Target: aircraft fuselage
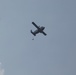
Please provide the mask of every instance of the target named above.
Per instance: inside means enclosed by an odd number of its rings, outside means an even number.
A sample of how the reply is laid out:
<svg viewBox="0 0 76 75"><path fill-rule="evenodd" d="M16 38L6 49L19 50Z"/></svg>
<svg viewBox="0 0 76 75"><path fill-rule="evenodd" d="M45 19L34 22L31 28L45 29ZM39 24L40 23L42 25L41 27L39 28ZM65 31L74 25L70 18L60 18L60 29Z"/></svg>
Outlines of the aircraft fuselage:
<svg viewBox="0 0 76 75"><path fill-rule="evenodd" d="M41 26L38 30L40 33L46 28L42 26L42 28Z"/></svg>

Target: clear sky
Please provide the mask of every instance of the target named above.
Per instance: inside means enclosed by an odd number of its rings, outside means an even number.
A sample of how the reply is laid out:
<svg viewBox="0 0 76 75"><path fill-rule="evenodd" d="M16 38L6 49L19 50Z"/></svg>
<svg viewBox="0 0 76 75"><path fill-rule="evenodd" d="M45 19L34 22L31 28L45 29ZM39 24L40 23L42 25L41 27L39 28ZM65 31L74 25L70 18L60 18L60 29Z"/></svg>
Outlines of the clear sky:
<svg viewBox="0 0 76 75"><path fill-rule="evenodd" d="M3 75L3 74L6 75L76 75L76 0L0 0L0 61L2 64L3 70L0 71L0 74ZM36 29L31 23L33 20L37 25L46 27L44 31L47 33L47 37L42 34L37 34L37 36L35 38L30 32L31 28L34 31ZM34 40L31 39L34 38ZM4 74L3 72L4 69Z"/></svg>

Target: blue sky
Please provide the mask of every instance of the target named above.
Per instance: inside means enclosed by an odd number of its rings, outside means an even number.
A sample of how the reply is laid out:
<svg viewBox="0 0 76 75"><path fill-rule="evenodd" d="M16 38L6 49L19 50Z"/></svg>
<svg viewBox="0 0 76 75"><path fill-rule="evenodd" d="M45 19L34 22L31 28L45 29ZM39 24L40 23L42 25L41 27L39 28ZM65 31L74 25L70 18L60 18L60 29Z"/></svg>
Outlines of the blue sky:
<svg viewBox="0 0 76 75"><path fill-rule="evenodd" d="M3 69L4 71L4 75L76 75L76 0L0 0L0 61L2 64ZM45 28L45 32L47 33L47 37L42 34L37 34L37 36L35 38L30 32L31 29L34 30L36 29L31 23L33 20L37 25L46 27ZM3 73L2 69L0 72L0 74L2 70L2 74ZM34 38L34 40L31 39Z"/></svg>

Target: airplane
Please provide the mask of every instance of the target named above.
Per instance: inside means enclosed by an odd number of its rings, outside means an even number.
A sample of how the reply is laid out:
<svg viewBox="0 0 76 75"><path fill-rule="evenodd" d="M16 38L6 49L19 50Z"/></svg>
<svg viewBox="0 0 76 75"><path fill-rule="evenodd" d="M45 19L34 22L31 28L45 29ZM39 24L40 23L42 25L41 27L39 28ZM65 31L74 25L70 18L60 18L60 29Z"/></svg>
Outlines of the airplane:
<svg viewBox="0 0 76 75"><path fill-rule="evenodd" d="M41 27L36 25L33 21L32 24L38 29L33 32L32 29L30 32L35 36L37 35L35 34L42 33L46 36L47 35L43 30L46 28L42 26Z"/></svg>

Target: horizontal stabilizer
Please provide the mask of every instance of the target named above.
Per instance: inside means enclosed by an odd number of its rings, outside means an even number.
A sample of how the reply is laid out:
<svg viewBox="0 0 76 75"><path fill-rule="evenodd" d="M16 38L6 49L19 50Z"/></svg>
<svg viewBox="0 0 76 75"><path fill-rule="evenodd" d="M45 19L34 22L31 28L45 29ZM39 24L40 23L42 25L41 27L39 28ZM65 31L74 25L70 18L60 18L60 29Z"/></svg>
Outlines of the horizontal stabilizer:
<svg viewBox="0 0 76 75"><path fill-rule="evenodd" d="M37 34L33 34L35 33L31 31L33 30L30 31L35 37L36 35Z"/></svg>

